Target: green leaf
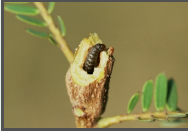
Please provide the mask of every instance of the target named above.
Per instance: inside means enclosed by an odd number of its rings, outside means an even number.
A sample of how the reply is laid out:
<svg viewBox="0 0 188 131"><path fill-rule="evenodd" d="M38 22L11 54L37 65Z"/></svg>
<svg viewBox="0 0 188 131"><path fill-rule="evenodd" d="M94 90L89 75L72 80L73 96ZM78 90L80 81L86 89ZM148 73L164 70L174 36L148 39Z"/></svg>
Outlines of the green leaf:
<svg viewBox="0 0 188 131"><path fill-rule="evenodd" d="M55 4L55 2L49 2L48 11L49 14L51 14L54 8Z"/></svg>
<svg viewBox="0 0 188 131"><path fill-rule="evenodd" d="M136 93L130 98L127 109L128 114L131 113L132 109L133 110L139 99L139 93Z"/></svg>
<svg viewBox="0 0 188 131"><path fill-rule="evenodd" d="M30 2L5 2L3 3L15 4L25 4Z"/></svg>
<svg viewBox="0 0 188 131"><path fill-rule="evenodd" d="M37 26L44 27L48 25L43 21L30 17L23 15L16 15L16 19L17 18L22 21L32 25Z"/></svg>
<svg viewBox="0 0 188 131"><path fill-rule="evenodd" d="M59 45L58 44L54 39L52 35L53 34L49 34L49 37L48 38L51 43L55 45Z"/></svg>
<svg viewBox="0 0 188 131"><path fill-rule="evenodd" d="M143 88L142 92L143 90L142 99L142 108L143 112L147 112L151 104L152 97L153 91L153 82L154 81L150 80L146 82L145 83L143 87Z"/></svg>
<svg viewBox="0 0 188 131"><path fill-rule="evenodd" d="M171 79L169 80L168 81L167 96L167 109L170 111L176 111L177 109L177 103L178 99L177 92L177 88L174 80L172 79Z"/></svg>
<svg viewBox="0 0 188 131"><path fill-rule="evenodd" d="M56 16L58 17L59 25L60 23L61 33L64 38L66 34L66 29L63 21L61 17L60 16Z"/></svg>
<svg viewBox="0 0 188 131"><path fill-rule="evenodd" d="M48 38L48 34L44 32L38 31L31 29L26 29L26 33L27 32L32 35L43 38Z"/></svg>
<svg viewBox="0 0 188 131"><path fill-rule="evenodd" d="M167 93L167 81L166 76L162 73L161 73L156 77L155 84L155 107L157 111L163 111L165 106Z"/></svg>
<svg viewBox="0 0 188 131"><path fill-rule="evenodd" d="M12 4L14 5L8 4L10 5L5 5L4 9L9 12L17 14L28 15L35 15L39 14L39 10L36 8L31 6L21 5L16 5Z"/></svg>

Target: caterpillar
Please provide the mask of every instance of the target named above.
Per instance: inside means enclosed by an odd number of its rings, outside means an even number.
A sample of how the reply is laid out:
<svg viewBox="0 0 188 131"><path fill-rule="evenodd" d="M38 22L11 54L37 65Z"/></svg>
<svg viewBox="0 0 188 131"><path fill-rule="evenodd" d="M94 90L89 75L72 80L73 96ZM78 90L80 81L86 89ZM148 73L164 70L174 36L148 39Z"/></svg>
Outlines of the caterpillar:
<svg viewBox="0 0 188 131"><path fill-rule="evenodd" d="M99 56L100 52L105 50L106 48L107 47L103 44L99 44L99 43L95 45L94 45L89 51L87 55L86 59L84 63L83 69L89 74L93 74L94 68L94 67L98 66L99 62Z"/></svg>

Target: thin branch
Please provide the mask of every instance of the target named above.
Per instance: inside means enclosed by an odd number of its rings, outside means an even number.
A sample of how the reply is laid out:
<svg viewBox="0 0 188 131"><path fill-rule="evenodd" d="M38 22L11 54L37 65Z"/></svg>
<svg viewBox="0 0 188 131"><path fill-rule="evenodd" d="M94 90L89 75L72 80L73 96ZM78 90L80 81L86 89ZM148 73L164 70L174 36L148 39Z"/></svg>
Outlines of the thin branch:
<svg viewBox="0 0 188 131"><path fill-rule="evenodd" d="M101 118L98 122L96 126L96 128L105 128L111 126L111 125L119 123L125 121L134 121L138 120L143 121L149 121L151 122L157 120L157 119L162 120L167 120L168 122L168 119L173 119L182 118L182 116L180 116L180 115L185 115L184 118L187 118L188 117L184 111L184 113L178 112L152 112L148 113L144 113L136 114L124 115L120 115L112 117ZM172 117L169 117L170 115L172 116L173 115L179 115L179 118L178 116L174 117L176 116Z"/></svg>
<svg viewBox="0 0 188 131"><path fill-rule="evenodd" d="M73 58L73 53L68 46L65 40L61 35L60 31L59 30L55 25L53 20L50 14L49 15L43 3L41 2L34 2L35 5L39 10L42 17L47 24L49 29L52 33L54 37L54 38L59 45L61 50L62 50L64 54L69 62L70 63L72 62Z"/></svg>

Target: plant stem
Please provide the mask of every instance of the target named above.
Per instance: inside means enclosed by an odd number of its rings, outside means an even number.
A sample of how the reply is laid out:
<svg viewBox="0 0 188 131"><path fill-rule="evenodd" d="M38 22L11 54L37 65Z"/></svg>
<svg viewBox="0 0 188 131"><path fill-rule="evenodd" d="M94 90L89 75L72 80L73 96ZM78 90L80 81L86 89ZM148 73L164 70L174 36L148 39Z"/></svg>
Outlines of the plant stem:
<svg viewBox="0 0 188 131"><path fill-rule="evenodd" d="M124 115L120 115L112 117L101 118L98 122L96 126L96 128L105 128L110 126L111 125L119 123L125 121L134 121L138 120L143 121L149 121L151 122L157 120L155 119L163 120L167 120L172 118L173 119L181 118L184 117L184 118L188 117L186 114L187 113L175 112L151 112L149 113L144 113L136 114ZM172 117L173 116L174 114L174 117ZM179 114L179 118L178 116ZM170 116L171 114L171 117Z"/></svg>
<svg viewBox="0 0 188 131"><path fill-rule="evenodd" d="M47 24L48 27L52 34L53 34L54 38L59 45L61 50L62 50L64 54L69 62L70 63L72 62L73 58L74 54L73 56L73 53L68 46L65 40L61 35L60 31L59 30L55 25L53 20L50 14L49 15L43 3L41 2L34 2L35 5L39 10L42 17Z"/></svg>

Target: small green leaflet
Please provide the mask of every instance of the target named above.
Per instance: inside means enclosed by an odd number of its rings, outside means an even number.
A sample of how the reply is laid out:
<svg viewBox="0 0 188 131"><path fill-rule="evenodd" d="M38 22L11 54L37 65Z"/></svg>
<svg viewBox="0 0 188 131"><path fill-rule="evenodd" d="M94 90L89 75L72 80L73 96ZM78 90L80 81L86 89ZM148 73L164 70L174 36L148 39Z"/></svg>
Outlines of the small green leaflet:
<svg viewBox="0 0 188 131"><path fill-rule="evenodd" d="M60 16L56 16L58 17L59 25L60 23L61 33L64 38L66 34L66 29L63 21L61 17Z"/></svg>
<svg viewBox="0 0 188 131"><path fill-rule="evenodd" d="M154 100L155 104L155 107L157 111L163 111L165 107L166 102L167 90L167 80L165 74L161 73L156 77L155 84L155 102Z"/></svg>
<svg viewBox="0 0 188 131"><path fill-rule="evenodd" d="M151 80L147 81L146 81L143 87L142 93L143 91L142 98L142 108L143 112L147 112L151 104L152 97L153 91L153 81Z"/></svg>
<svg viewBox="0 0 188 131"><path fill-rule="evenodd" d="M53 34L49 34L49 37L48 38L51 43L55 45L59 45L58 44L54 39L52 35Z"/></svg>
<svg viewBox="0 0 188 131"><path fill-rule="evenodd" d="M26 29L26 33L27 32L32 35L43 38L48 38L48 34L44 32L38 31L31 29Z"/></svg>
<svg viewBox="0 0 188 131"><path fill-rule="evenodd" d="M37 8L30 6L22 5L8 4L9 5L5 5L4 9L9 12L17 14L28 15L38 15L39 14L39 10Z"/></svg>
<svg viewBox="0 0 188 131"><path fill-rule="evenodd" d="M31 17L23 15L16 15L16 19L17 18L22 21L32 25L37 26L44 27L48 25L45 23L45 22Z"/></svg>
<svg viewBox="0 0 188 131"><path fill-rule="evenodd" d="M130 98L127 109L127 113L130 114L134 108L137 103L139 99L139 93L136 93Z"/></svg>
<svg viewBox="0 0 188 131"><path fill-rule="evenodd" d="M53 11L55 4L55 2L49 2L48 11L48 12L50 15Z"/></svg>
<svg viewBox="0 0 188 131"><path fill-rule="evenodd" d="M168 80L168 86L167 90L168 88L167 93L167 109L170 111L176 111L177 109L178 96L177 95L177 88L174 80L173 79L169 79L171 80Z"/></svg>

